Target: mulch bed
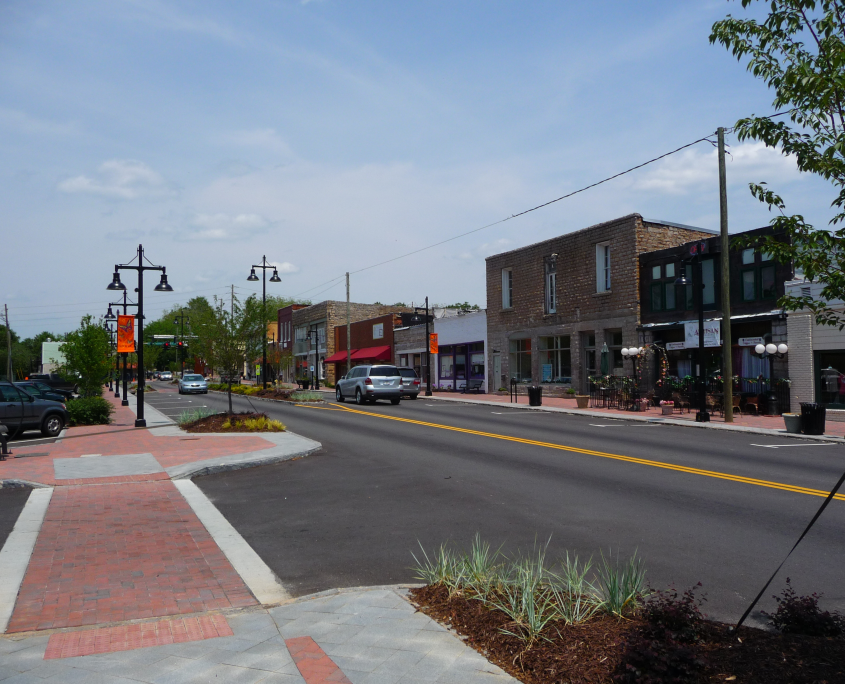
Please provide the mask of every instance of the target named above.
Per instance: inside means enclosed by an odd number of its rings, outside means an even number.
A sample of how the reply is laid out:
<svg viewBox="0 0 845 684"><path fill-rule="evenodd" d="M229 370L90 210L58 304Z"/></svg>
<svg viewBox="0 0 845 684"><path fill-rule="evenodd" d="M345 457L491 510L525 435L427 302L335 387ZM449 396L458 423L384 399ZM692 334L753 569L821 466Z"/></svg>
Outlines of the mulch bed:
<svg viewBox="0 0 845 684"><path fill-rule="evenodd" d="M411 598L420 610L465 638L466 643L524 684L586 684L611 683L620 666L626 640L636 635L645 623L641 619L623 620L605 616L577 626L554 625L547 636L556 635L553 642L538 641L527 653L519 639L500 633L502 628L513 628L505 614L488 608L479 601L457 597L449 598L447 588L440 586L428 586L410 590ZM709 621L698 651L707 664L707 671L698 681L702 683L730 681L739 684L845 684L845 639L793 636L744 627L737 633L729 632L727 625Z"/></svg>
<svg viewBox="0 0 845 684"><path fill-rule="evenodd" d="M243 428L239 427L236 423L227 428L222 425L228 421L234 422L236 420L241 421L249 419L256 419L262 417L267 418L267 414L252 412L245 412L231 414L223 413L210 416L179 426L188 433L211 433L244 432ZM280 432L277 430L263 429L265 430L251 430L250 432L260 433L261 432Z"/></svg>

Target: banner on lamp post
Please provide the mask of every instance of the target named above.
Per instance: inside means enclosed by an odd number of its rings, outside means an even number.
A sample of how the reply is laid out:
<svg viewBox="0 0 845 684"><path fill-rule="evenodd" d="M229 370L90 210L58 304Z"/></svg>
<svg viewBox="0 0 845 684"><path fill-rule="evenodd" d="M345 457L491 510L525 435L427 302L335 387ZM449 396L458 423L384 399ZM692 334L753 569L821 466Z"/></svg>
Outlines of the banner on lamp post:
<svg viewBox="0 0 845 684"><path fill-rule="evenodd" d="M432 354L439 354L438 334L436 333L429 333L429 352Z"/></svg>
<svg viewBox="0 0 845 684"><path fill-rule="evenodd" d="M133 353L135 350L135 318L131 315L124 315L120 314L117 318L117 353Z"/></svg>
<svg viewBox="0 0 845 684"><path fill-rule="evenodd" d="M704 347L721 347L721 321L705 321L704 326ZM685 340L684 344L685 348L699 348L699 323L696 321L687 321L685 324Z"/></svg>

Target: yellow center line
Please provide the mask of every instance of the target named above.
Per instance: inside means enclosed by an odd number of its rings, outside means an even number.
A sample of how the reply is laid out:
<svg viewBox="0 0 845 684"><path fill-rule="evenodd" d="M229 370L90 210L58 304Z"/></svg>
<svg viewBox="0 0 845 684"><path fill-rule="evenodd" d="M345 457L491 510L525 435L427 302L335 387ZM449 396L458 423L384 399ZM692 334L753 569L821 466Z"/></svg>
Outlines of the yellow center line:
<svg viewBox="0 0 845 684"><path fill-rule="evenodd" d="M387 415L341 406L340 408L348 412L439 429L553 449L588 455L691 474L720 479L814 496L827 497L830 492L827 491L719 472L645 459L546 442L481 431ZM845 501L845 494L835 494L834 499Z"/></svg>

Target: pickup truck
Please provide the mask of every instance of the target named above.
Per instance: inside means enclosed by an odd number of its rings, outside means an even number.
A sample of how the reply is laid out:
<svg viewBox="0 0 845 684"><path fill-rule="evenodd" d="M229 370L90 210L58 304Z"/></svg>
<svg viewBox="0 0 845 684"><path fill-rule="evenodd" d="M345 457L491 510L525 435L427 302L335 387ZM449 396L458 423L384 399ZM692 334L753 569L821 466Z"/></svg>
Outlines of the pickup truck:
<svg viewBox="0 0 845 684"><path fill-rule="evenodd" d="M25 380L39 381L46 384L55 389L70 391L74 393L78 393L78 385L72 382L66 380L56 373L42 374L33 373L29 375Z"/></svg>

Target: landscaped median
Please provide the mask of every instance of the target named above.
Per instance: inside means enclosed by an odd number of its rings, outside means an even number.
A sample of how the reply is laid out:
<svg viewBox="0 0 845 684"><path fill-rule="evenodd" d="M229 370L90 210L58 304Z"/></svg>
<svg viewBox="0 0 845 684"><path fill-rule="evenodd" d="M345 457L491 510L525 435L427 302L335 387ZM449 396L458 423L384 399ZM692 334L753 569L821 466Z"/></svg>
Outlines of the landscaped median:
<svg viewBox="0 0 845 684"><path fill-rule="evenodd" d="M536 548L528 555L505 556L477 537L469 552L443 546L431 556L415 558L417 575L427 586L409 591L412 599L421 611L461 634L466 642L517 679L528 684L598 683L639 684L730 682L785 684L845 681L845 618L819 609L818 596L796 596L787 582L774 614L767 615L772 631L741 626L738 632L729 625L709 620L700 610L705 600L699 585L682 593L649 589L642 564L637 558L623 559L604 556L597 565L566 554L556 562L547 561L545 548Z"/></svg>
<svg viewBox="0 0 845 684"><path fill-rule="evenodd" d="M232 385L231 389L231 393L237 395L265 399L301 403L316 402L323 401L323 396L322 392L301 390L269 388L265 389L258 386L238 385ZM226 394L229 390L227 384L210 384L208 387L209 391L218 392Z"/></svg>

